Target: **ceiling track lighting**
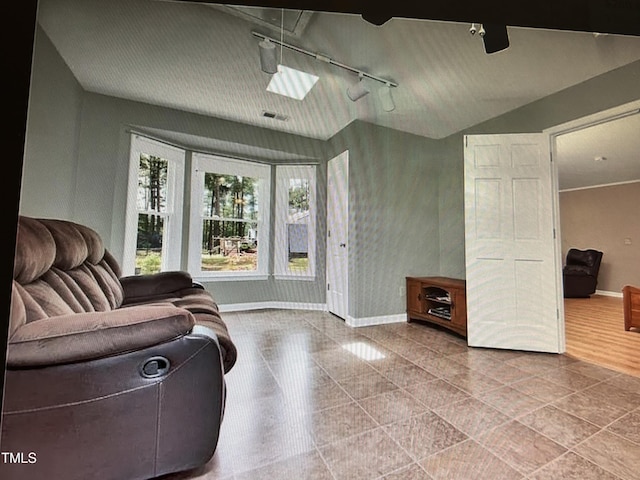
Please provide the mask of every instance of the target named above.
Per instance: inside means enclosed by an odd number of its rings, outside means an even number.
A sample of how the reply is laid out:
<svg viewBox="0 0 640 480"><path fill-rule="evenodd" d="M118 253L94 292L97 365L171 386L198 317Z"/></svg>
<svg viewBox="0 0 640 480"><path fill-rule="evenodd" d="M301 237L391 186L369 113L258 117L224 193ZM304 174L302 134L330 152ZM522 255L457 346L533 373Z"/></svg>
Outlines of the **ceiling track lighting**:
<svg viewBox="0 0 640 480"><path fill-rule="evenodd" d="M360 74L358 81L347 89L347 95L351 101L355 102L359 100L371 92L367 87L364 81L364 77Z"/></svg>
<svg viewBox="0 0 640 480"><path fill-rule="evenodd" d="M265 39L258 44L259 48L261 69L264 73L273 74L277 73L278 60L277 57L277 52L275 44L268 39Z"/></svg>
<svg viewBox="0 0 640 480"><path fill-rule="evenodd" d="M330 64L349 71L358 75L361 81L364 78L376 81L383 84L388 87L397 87L398 84L387 79L375 76L363 71L336 61L326 55L309 51L284 42L284 41L275 39L254 31L252 35L263 40L297 52L312 57L321 62ZM261 49L261 64L262 62L262 47ZM261 45L264 42L260 42Z"/></svg>
<svg viewBox="0 0 640 480"><path fill-rule="evenodd" d="M395 103L392 96L390 85L386 84L385 86L381 87L378 91L378 95L380 99L382 107L384 111L389 112L395 110Z"/></svg>

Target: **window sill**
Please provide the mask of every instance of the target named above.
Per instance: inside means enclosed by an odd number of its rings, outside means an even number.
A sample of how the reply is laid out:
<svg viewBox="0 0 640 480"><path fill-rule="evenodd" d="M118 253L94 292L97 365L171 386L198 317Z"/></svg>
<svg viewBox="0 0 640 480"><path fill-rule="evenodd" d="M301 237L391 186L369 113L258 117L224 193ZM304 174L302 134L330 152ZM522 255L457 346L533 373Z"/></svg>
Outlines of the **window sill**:
<svg viewBox="0 0 640 480"><path fill-rule="evenodd" d="M273 276L276 280L299 281L314 281L316 280L316 276L310 275L299 275L291 274L287 275L283 274L277 274Z"/></svg>
<svg viewBox="0 0 640 480"><path fill-rule="evenodd" d="M218 282L241 281L259 281L268 280L269 276L265 274L258 274L253 273L249 274L233 274L211 275L194 275L193 279L199 282L206 283Z"/></svg>

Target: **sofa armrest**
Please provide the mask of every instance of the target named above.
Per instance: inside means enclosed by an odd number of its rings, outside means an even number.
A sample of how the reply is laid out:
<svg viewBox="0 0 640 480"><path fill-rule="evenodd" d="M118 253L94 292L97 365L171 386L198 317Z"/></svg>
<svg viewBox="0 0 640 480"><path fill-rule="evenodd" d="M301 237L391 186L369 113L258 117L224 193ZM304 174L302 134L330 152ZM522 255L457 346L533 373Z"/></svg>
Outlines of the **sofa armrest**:
<svg viewBox="0 0 640 480"><path fill-rule="evenodd" d="M126 307L111 311L82 313L60 316L34 321L19 327L10 338L8 344L7 367L12 368L38 367L77 362L117 355L166 342L184 335L191 331L195 323L193 315L187 310L170 305L147 305Z"/></svg>
<svg viewBox="0 0 640 480"><path fill-rule="evenodd" d="M140 299L148 300L154 297L161 298L183 289L190 288L194 285L190 273L183 271L167 271L153 274L128 276L122 277L120 279L124 294L124 303L134 303Z"/></svg>

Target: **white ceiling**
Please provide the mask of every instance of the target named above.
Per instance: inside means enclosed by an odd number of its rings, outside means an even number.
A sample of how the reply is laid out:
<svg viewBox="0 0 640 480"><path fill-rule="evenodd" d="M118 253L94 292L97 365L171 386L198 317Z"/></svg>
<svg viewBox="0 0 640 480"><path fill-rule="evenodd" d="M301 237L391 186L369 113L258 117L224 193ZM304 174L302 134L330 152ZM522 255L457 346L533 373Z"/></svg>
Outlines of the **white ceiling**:
<svg viewBox="0 0 640 480"><path fill-rule="evenodd" d="M598 123L557 137L556 144L558 159L558 173L561 189L572 189L595 185L606 185L635 180L640 181L640 114L636 114L622 118L610 120L604 123Z"/></svg>
<svg viewBox="0 0 640 480"><path fill-rule="evenodd" d="M279 29L273 30L264 21L252 22L242 15L205 4L150 0L40 0L38 17L40 24L85 90L168 107L319 139L327 139L356 119L432 138L442 138L613 69L640 59L640 37L509 27L510 48L487 56L480 38L469 34L469 24L394 18L380 27L368 23L356 15L314 12L305 14L294 34L283 35L286 42L398 84L392 91L396 107L393 112L383 112L376 94L377 81L365 80L373 91L358 102L350 102L345 89L358 79L355 74L288 49L282 49L283 64L321 76L319 81L304 101L293 100L265 91L271 76L260 71L257 41L252 30L280 39ZM627 162L625 174L640 179L639 139L635 133L614 141L613 124L590 131L588 136L595 149L588 151L586 138L565 134L563 150L567 152L565 175L575 170L568 159L604 156L615 162ZM262 117L264 110L287 116L286 122ZM581 185L587 180L587 168L581 168ZM573 137L581 150L567 148ZM634 124L626 129L638 132L638 120ZM601 139L611 139L610 146ZM269 20L269 12L261 18Z"/></svg>

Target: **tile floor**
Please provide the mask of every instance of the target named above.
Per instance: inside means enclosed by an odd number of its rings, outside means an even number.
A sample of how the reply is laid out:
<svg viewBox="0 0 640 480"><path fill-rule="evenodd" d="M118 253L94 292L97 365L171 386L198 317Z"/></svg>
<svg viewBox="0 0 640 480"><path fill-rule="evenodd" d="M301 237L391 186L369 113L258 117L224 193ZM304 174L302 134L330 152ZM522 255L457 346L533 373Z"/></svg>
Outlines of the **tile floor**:
<svg viewBox="0 0 640 480"><path fill-rule="evenodd" d="M640 480L640 378L559 355L468 348L463 339L420 323L402 323L353 329L332 315L322 312L266 310L223 314L239 350L238 362L227 376L228 394L227 408L216 455L204 468L165 477L172 480L201 479L239 480L256 479L350 479L421 479L527 479Z"/></svg>

